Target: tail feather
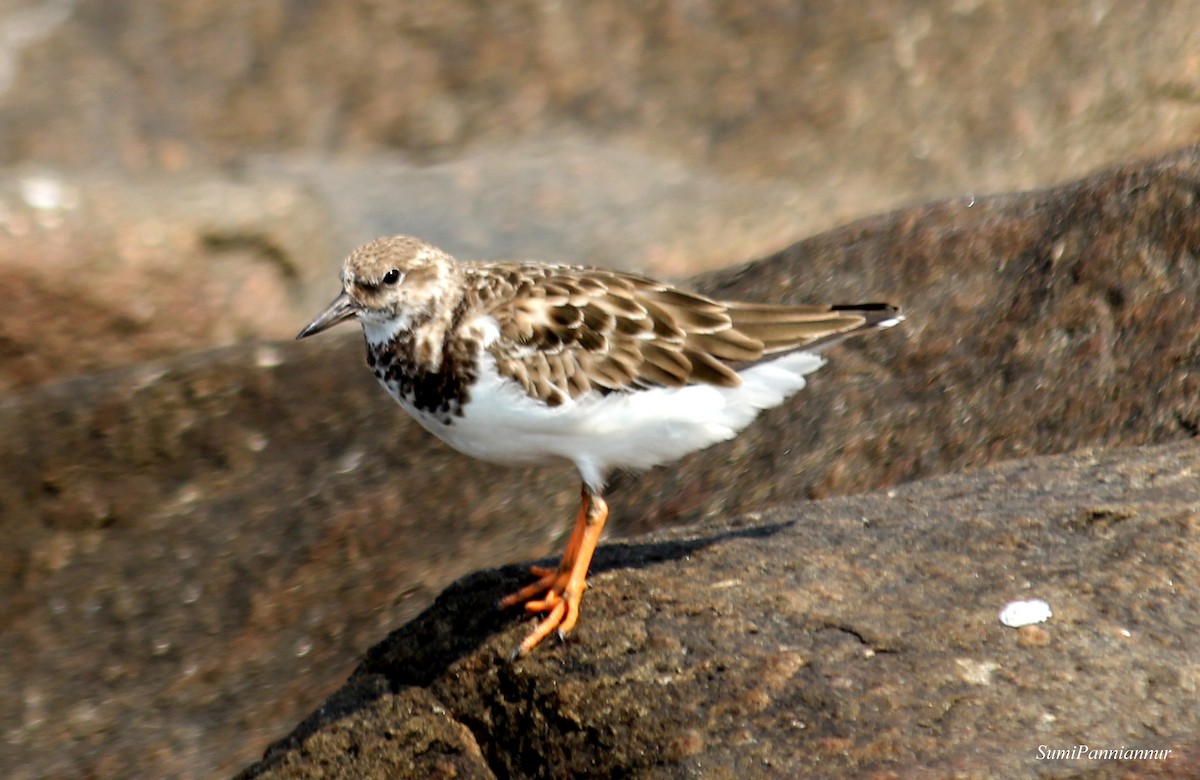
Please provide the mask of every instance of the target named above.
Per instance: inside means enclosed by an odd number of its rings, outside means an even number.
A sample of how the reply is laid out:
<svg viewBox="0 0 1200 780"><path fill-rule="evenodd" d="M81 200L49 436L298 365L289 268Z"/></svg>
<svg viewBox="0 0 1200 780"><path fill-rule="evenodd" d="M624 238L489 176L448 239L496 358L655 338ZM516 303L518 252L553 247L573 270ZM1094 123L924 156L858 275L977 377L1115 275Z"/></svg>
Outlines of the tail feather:
<svg viewBox="0 0 1200 780"><path fill-rule="evenodd" d="M798 350L819 351L852 335L870 330L890 327L905 319L898 306L886 303L822 306L782 306L766 304L739 304L730 305L729 312L734 330L764 345L763 355L768 356Z"/></svg>

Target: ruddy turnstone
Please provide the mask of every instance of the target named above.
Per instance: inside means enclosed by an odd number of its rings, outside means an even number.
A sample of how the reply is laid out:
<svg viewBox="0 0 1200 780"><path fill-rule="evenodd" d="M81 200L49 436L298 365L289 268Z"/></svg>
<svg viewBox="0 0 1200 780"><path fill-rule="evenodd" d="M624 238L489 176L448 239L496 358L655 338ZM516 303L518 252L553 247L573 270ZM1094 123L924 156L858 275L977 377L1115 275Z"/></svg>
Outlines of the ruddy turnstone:
<svg viewBox="0 0 1200 780"><path fill-rule="evenodd" d="M527 262L460 262L417 238L401 236L373 240L351 253L341 269L342 293L296 337L302 339L354 318L362 325L367 345L367 363L392 397L427 430L468 456L504 463L528 463L559 459L574 463L582 479L581 505L560 565L552 569L533 567L536 581L499 601L503 608L523 603L529 612L548 613L514 652L518 656L526 654L554 630L564 637L576 625L590 563L609 511L601 493L610 469L647 469L735 436L763 410L776 406L805 385L805 376L823 365L822 351L848 336L895 325L904 318L896 306L881 303L800 306L718 301L640 276L614 271Z"/></svg>

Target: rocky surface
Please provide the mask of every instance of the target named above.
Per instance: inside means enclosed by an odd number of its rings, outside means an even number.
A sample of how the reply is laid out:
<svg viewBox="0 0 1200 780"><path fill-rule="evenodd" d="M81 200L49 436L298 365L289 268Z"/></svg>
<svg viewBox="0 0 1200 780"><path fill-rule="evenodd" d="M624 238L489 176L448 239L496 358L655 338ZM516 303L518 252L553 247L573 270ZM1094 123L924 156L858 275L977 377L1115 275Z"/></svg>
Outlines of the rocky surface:
<svg viewBox="0 0 1200 780"><path fill-rule="evenodd" d="M1075 770L1082 777L1151 774L1192 777L1200 768L1195 700L1200 674L1193 641L1200 624L1200 479L1200 446L1190 442L1161 447L1100 451L1019 461L877 493L783 507L609 545L597 557L581 627L565 644L548 644L517 663L506 658L528 624L490 608L496 596L523 581L518 567L476 574L447 589L430 609L372 649L346 685L239 778L610 777L1027 777ZM1172 749L1167 762L1049 762L1038 759L1038 749L1076 746ZM996 614L1010 599L1044 598L1055 612L1049 622L1016 630L1000 625Z"/></svg>
<svg viewBox="0 0 1200 780"><path fill-rule="evenodd" d="M6 316L0 319L0 396L52 381L250 339L280 339L294 335L297 321L327 301L332 258L344 248L326 204L303 181L281 177L236 181L208 176L145 175L118 179L98 172L63 172L32 168L0 174L0 272L5 280Z"/></svg>
<svg viewBox="0 0 1200 780"><path fill-rule="evenodd" d="M1059 188L991 198L955 200L861 221L796 244L762 261L694 280L695 286L719 297L791 301L889 299L902 303L909 318L900 332L848 343L834 354L833 375L817 375L798 402L765 413L759 424L722 450L692 456L654 481L633 486L634 504L662 500L636 516L653 528L672 517L746 511L780 501L836 495L1010 458L1097 445L1132 445L1195 435L1200 417L1200 265L1200 150L1191 148L1157 161L1129 164Z"/></svg>
<svg viewBox="0 0 1200 780"><path fill-rule="evenodd" d="M551 552L572 511L576 485L569 469L508 470L466 460L431 439L394 408L361 365L361 338L348 332L308 342L238 346L57 383L0 402L0 502L3 579L0 689L10 692L0 705L10 776L208 774L242 765L334 688L374 639L416 615L447 584L466 573ZM1192 366L1197 347L1200 151L1191 149L1047 191L932 205L852 224L750 265L699 278L698 287L724 295L777 300L890 298L905 304L911 320L902 328L845 345L796 401L770 413L737 440L636 478L620 478L609 496L617 533L701 519L716 523L776 504L867 489L1025 454L1188 438L1197 415ZM514 581L511 570L479 579L473 599ZM395 712L434 713L425 695L414 693ZM897 555L896 566L923 567L921 551ZM489 617L489 626L517 632L510 618ZM444 737L469 744L466 734L449 723ZM1126 592L1133 611L1140 592Z"/></svg>
<svg viewBox="0 0 1200 780"><path fill-rule="evenodd" d="M479 468L455 456L395 412L363 367L359 336L313 343L236 347L57 384L31 395L0 401L0 566L1 688L12 695L0 707L5 736L4 776L202 776L243 763L268 740L331 688L365 647L391 626L417 613L450 581L468 571L548 550L576 496L559 468L517 473L495 467Z"/></svg>
<svg viewBox="0 0 1200 780"><path fill-rule="evenodd" d="M798 194L793 238L912 200L1039 186L1081 174L1112 161L1193 142L1200 111L1200 58L1196 57L1200 10L1190 3L1042 3L1031 0L940 0L914 6L883 2L849 5L775 0L744 7L733 3L589 3L583 0L495 5L462 0L383 4L369 0L328 3L264 0L251 5L210 0L164 5L96 0L17 0L0 17L6 35L0 61L0 162L177 170L248 160L258 153L372 155L387 148L419 161L458 159L475 148L579 133L697 166L792 182Z"/></svg>
<svg viewBox="0 0 1200 780"><path fill-rule="evenodd" d="M847 219L926 199L1044 185L1195 141L1200 105L1199 17L1191 4L1076 4L949 0L920 6L759 3L750 14L734 4L438 3L193 2L155 5L103 0L14 0L0 4L0 619L0 773L8 777L207 777L243 766L340 683L367 647L426 607L437 592L464 573L551 552L576 492L569 470L504 471L460 459L410 426L372 383L353 335L298 346L255 342L289 338L330 295L337 259L355 243L383 232L416 232L465 257L525 257L615 265L677 276L766 254ZM1196 431L1196 153L1190 150L1048 191L910 207L817 236L752 267L695 280L710 292L764 299L895 298L912 316L905 330L841 348L803 396L730 445L613 487L614 533L701 519L717 522L774 504L868 489L1014 456L1189 437ZM414 691L396 710L437 716L430 698ZM469 744L468 734L450 722L439 739Z"/></svg>

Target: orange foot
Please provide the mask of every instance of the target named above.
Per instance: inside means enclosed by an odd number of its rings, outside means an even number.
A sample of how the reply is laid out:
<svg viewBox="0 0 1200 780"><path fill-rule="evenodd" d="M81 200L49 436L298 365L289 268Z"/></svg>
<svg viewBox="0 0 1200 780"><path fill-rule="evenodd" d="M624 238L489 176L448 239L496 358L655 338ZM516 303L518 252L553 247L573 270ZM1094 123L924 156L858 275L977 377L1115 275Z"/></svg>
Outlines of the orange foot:
<svg viewBox="0 0 1200 780"><path fill-rule="evenodd" d="M586 576L608 512L607 505L600 496L594 494L584 486L580 510L561 562L557 568L532 567L531 572L538 580L499 601L500 608L507 608L523 603L528 612L549 613L521 643L511 656L515 659L526 655L546 637L556 630L561 639L570 633L578 619L581 599L587 587Z"/></svg>

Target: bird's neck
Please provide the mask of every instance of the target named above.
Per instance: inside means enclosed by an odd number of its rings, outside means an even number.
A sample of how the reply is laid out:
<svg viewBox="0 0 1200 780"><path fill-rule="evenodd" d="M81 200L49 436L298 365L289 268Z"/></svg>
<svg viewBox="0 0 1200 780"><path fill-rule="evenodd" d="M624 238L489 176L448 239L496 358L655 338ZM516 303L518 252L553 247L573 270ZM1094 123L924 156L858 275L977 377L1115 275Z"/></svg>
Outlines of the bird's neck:
<svg viewBox="0 0 1200 780"><path fill-rule="evenodd" d="M388 352L402 352L406 363L414 370L424 373L437 373L442 370L448 344L459 339L458 331L468 308L468 300L464 297L455 300L436 299L420 309L408 309L385 317L379 316L362 319L363 332L369 349L379 355Z"/></svg>
<svg viewBox="0 0 1200 780"><path fill-rule="evenodd" d="M461 413L470 396L470 385L477 375L479 359L477 351L478 342L458 329L456 318L450 318L445 322L410 322L406 328L396 324L368 329L364 322L364 331L367 337L367 362L379 380L393 396L408 408L434 415L445 425Z"/></svg>
<svg viewBox="0 0 1200 780"><path fill-rule="evenodd" d="M362 323L363 333L368 345L374 349L381 349L393 342L402 334L411 334L418 323L414 323L414 318L411 313L406 312L390 316L363 318Z"/></svg>
<svg viewBox="0 0 1200 780"><path fill-rule="evenodd" d="M363 330L369 351L378 357L389 355L403 363L409 371L425 373L436 373L441 367L446 328L429 317L396 316L385 320L363 323Z"/></svg>

